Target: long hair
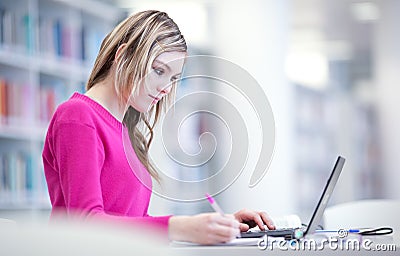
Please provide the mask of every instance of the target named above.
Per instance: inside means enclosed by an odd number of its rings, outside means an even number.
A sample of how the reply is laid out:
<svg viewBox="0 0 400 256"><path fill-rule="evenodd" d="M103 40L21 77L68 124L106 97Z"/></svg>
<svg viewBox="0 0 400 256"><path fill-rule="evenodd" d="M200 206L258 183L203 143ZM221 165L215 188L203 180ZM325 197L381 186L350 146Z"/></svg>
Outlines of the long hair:
<svg viewBox="0 0 400 256"><path fill-rule="evenodd" d="M91 73L86 85L87 91L97 83L105 79L109 74L113 64L116 63L114 87L120 104L126 104L131 95L137 93L142 80L151 70L151 66L153 62L161 53L174 51L183 52L187 52L187 46L184 38L175 22L164 12L150 10L137 13L128 17L117 25L105 38L102 43ZM166 110L173 101L175 96L175 90L177 82L173 82L171 93L167 95L149 110L148 114L144 114L137 111L129 105L124 117L123 122L128 129L130 139L132 146L141 162L146 168L152 177L159 182L160 178L156 170L149 160L148 153L151 142L153 138L153 130L162 112ZM122 50L118 61L114 61L117 50L121 44L127 44ZM139 124L143 124L144 129Z"/></svg>

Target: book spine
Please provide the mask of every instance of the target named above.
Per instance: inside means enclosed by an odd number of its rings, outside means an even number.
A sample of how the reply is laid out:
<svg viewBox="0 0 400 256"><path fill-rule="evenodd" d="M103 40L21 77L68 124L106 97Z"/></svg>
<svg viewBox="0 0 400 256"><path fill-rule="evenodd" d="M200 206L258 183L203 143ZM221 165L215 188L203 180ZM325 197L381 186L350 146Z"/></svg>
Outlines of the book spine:
<svg viewBox="0 0 400 256"><path fill-rule="evenodd" d="M0 76L0 125L9 125L32 124L34 121L34 108L31 107L35 105L34 104L36 91L32 87L29 83L21 84L9 81L4 78Z"/></svg>
<svg viewBox="0 0 400 256"><path fill-rule="evenodd" d="M7 99L6 94L6 83L4 78L0 77L0 125L6 123L6 115L7 117L6 108L6 104Z"/></svg>
<svg viewBox="0 0 400 256"><path fill-rule="evenodd" d="M61 57L63 54L62 47L63 49L62 42L62 24L60 20L56 20L54 24L54 31L53 31L55 50L56 56Z"/></svg>
<svg viewBox="0 0 400 256"><path fill-rule="evenodd" d="M47 188L44 173L39 161L35 161L34 159L39 157L26 152L16 151L12 151L10 152L4 152L0 153L0 203L12 204L21 203L25 204L32 200L36 200L40 197L47 197Z"/></svg>
<svg viewBox="0 0 400 256"><path fill-rule="evenodd" d="M4 44L4 39L5 29L4 18L6 10L4 8L0 8L0 45Z"/></svg>
<svg viewBox="0 0 400 256"><path fill-rule="evenodd" d="M35 40L34 36L35 32L34 27L35 26L33 17L31 15L27 14L28 15L24 15L23 20L23 24L25 33L25 37L24 42L25 40L25 46L29 54L33 54L35 49Z"/></svg>
<svg viewBox="0 0 400 256"><path fill-rule="evenodd" d="M80 31L81 37L80 35L81 42L80 40L81 58L82 61L86 61L87 59L87 58L86 39L86 29L83 25Z"/></svg>
<svg viewBox="0 0 400 256"><path fill-rule="evenodd" d="M32 193L33 190L36 189L34 183L35 185L34 178L34 172L32 163L33 157L31 154L27 154L25 155L26 163L26 182L25 186L28 192Z"/></svg>
<svg viewBox="0 0 400 256"><path fill-rule="evenodd" d="M6 9L3 13L2 17L3 29L4 27L3 34L3 41L4 45L9 47L16 44L16 27L15 14L12 12Z"/></svg>
<svg viewBox="0 0 400 256"><path fill-rule="evenodd" d="M63 26L62 29L62 39L61 37L62 43L61 42L62 48L62 56L68 58L66 59L71 59L72 57L72 48L71 43L72 39L71 38L71 34L72 32L70 27L68 26Z"/></svg>
<svg viewBox="0 0 400 256"><path fill-rule="evenodd" d="M4 157L1 153L0 155L0 195L5 193L6 192L5 183L6 185L5 178L5 170L3 162L4 164Z"/></svg>

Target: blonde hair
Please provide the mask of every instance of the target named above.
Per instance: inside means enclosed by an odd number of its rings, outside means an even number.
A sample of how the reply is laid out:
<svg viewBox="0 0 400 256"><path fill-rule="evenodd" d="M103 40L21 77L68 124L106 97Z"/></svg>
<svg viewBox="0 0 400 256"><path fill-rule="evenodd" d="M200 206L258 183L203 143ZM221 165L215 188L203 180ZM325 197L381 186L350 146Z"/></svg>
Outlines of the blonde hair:
<svg viewBox="0 0 400 256"><path fill-rule="evenodd" d="M120 104L126 104L130 96L137 93L142 80L151 70L151 66L153 62L161 53L174 51L183 52L187 52L187 46L184 38L175 22L164 12L150 10L137 13L128 17L120 23L106 36L101 45L99 53L96 59L91 73L86 85L87 91L97 83L105 79L109 74L113 64L116 63L115 82L115 89ZM153 130L160 116L161 111L166 110L169 105L173 102L175 96L176 80L172 85L172 91L151 108L147 115L136 111L133 107L129 106L123 120L128 129L131 143L139 159L146 168L152 177L159 181L159 175L149 160L148 153L149 147L153 138ZM120 52L118 61L115 61L116 52L121 44L127 44ZM141 123L144 124L148 131L147 136L144 130L137 125Z"/></svg>

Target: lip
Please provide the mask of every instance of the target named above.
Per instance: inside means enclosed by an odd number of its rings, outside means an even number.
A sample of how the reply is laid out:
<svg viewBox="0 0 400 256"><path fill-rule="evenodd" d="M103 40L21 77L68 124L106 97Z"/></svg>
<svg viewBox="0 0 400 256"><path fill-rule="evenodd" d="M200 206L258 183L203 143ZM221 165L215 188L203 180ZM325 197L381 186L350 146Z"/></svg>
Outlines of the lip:
<svg viewBox="0 0 400 256"><path fill-rule="evenodd" d="M150 97L155 101L157 102L162 99L149 94L149 98Z"/></svg>

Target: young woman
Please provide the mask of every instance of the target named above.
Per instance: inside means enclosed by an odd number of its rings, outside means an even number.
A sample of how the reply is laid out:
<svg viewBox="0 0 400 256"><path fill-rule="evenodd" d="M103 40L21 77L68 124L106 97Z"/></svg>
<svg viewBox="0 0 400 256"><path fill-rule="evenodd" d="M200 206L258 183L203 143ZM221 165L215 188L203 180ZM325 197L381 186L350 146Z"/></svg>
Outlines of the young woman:
<svg viewBox="0 0 400 256"><path fill-rule="evenodd" d="M148 151L154 127L162 110L167 107L173 98L173 93L182 70L187 52L186 43L177 26L165 13L157 11L144 11L128 17L112 30L103 41L92 71L87 83L87 90L85 94L74 93L69 100L59 106L50 122L42 154L45 174L52 206L52 215L59 211L84 219L95 218L128 223L137 226L143 225L160 227L168 232L169 239L211 244L229 241L239 233L257 225L263 230L265 223L270 230L274 228L266 213L247 210L242 210L232 215L223 216L217 213L208 213L191 216L164 216L152 217L147 214L151 191L142 180L159 179L156 171L148 160ZM130 151L125 152L122 133L128 134ZM144 135L139 127L142 123L146 126L150 134L149 138ZM154 122L150 123L149 115Z"/></svg>

